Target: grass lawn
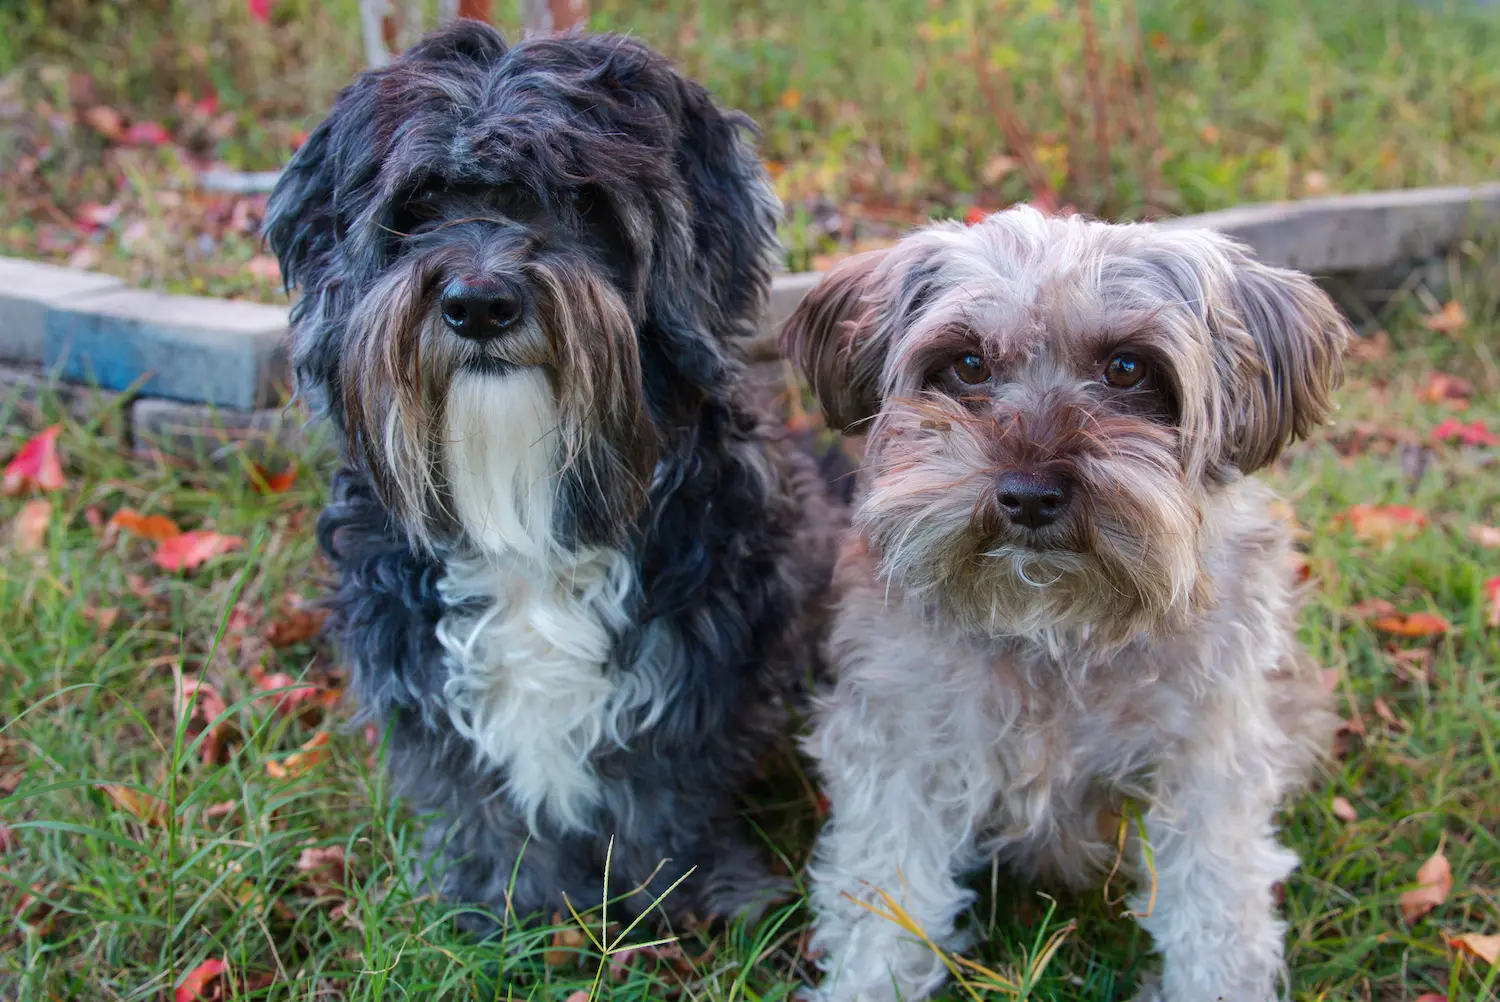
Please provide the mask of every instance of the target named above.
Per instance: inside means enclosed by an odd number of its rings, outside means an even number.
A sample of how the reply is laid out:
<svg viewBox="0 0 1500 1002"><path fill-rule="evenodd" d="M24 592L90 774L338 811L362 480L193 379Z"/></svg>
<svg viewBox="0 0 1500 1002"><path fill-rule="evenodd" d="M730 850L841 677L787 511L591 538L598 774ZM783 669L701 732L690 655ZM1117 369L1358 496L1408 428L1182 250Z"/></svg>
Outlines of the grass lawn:
<svg viewBox="0 0 1500 1002"><path fill-rule="evenodd" d="M0 997L22 1001L162 998L205 960L225 961L234 991L259 999L537 998L776 1000L788 998L809 972L802 949L806 910L791 904L755 928L626 953L654 931L610 929L608 959L598 950L599 909L509 929L505 949L472 943L456 930L451 907L418 894L407 870L419 825L391 800L367 735L339 727L345 708L323 709L341 681L337 666L308 634L313 623L303 604L325 581L310 531L328 472L326 460L307 460L289 488L240 463L209 473L123 456L113 441L57 411L66 487L0 501L0 832ZM1500 266L1473 248L1453 260L1467 322L1434 332L1421 321L1437 304L1409 296L1353 359L1338 422L1298 448L1271 474L1297 513L1311 584L1302 637L1331 674L1347 724L1334 760L1307 796L1285 806L1280 825L1305 862L1284 889L1295 997L1308 1000L1495 999L1497 969L1448 945L1454 935L1500 933L1500 630L1484 583L1500 573L1500 445L1434 444L1432 431L1450 418L1500 431ZM1024 997L1098 1001L1128 998L1148 958L1146 938L1099 895L1051 900L998 874L970 919L985 935L978 957L996 969L1023 973L1051 932L1078 923L1037 979L1020 978ZM751 813L779 854L800 873L814 826L815 805L806 785L771 782ZM164 571L143 535L168 531L159 521L109 527L123 508L244 541L191 571ZM1452 892L1431 912L1407 924L1399 906L1425 860L1440 850L1452 867ZM36 429L16 399L0 406L0 457L10 458ZM193 714L173 711L182 677L208 682ZM1437 614L1447 631L1424 633L1417 613Z"/></svg>
<svg viewBox="0 0 1500 1002"><path fill-rule="evenodd" d="M911 222L1052 194L1058 202L1114 218L1211 210L1246 201L1494 179L1500 162L1500 5L1474 0L880 0L593 0L591 27L630 32L669 54L727 104L748 111L763 127L761 145L789 211L783 233L790 268L815 266L852 248L890 241ZM215 164L245 169L278 167L362 64L356 0L273 0L267 24L253 19L244 0L0 0L0 251L113 272L154 288L273 299L280 295L274 264L262 256L256 236L265 198L204 194L194 188L194 171ZM515 32L516 3L494 4L503 28ZM422 9L422 0L398 0L403 9Z"/></svg>

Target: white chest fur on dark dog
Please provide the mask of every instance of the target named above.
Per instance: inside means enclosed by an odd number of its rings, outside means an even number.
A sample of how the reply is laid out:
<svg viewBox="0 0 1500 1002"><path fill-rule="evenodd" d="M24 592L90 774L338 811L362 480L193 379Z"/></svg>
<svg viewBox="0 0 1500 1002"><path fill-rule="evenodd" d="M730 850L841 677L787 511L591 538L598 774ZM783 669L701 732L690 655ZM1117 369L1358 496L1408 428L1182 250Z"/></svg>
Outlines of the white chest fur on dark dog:
<svg viewBox="0 0 1500 1002"><path fill-rule="evenodd" d="M1137 812L1122 862L1137 883L1130 905L1164 959L1162 973L1140 995L1177 1002L1269 1002L1284 982L1282 927L1272 892L1297 861L1276 839L1271 819L1283 795L1302 781L1332 732L1326 692L1295 639L1297 601L1286 565L1290 537L1269 490L1248 477L1327 414L1348 329L1327 298L1306 276L1266 267L1218 235L1054 217L1019 207L972 226L937 225L835 268L789 321L785 340L836 425L869 435L854 524L835 576L839 607L829 649L839 680L822 698L807 749L818 762L831 807L811 869L823 998L836 1002L922 998L947 977L943 957L864 905L891 894L942 948L959 947L968 873L996 858L1023 879L1088 883L1110 867L1123 814Z"/></svg>

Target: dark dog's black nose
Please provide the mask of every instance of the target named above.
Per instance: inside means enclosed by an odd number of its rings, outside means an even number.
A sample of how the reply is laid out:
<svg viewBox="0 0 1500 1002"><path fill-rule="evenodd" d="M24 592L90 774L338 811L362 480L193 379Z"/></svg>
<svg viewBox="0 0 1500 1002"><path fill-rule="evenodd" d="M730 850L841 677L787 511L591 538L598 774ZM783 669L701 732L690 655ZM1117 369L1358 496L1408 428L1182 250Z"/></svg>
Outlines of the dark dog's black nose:
<svg viewBox="0 0 1500 1002"><path fill-rule="evenodd" d="M997 485L999 505L1013 523L1027 528L1038 529L1055 522L1066 509L1071 493L1069 482L1060 475L1048 473L1041 474L1010 472L1001 477Z"/></svg>
<svg viewBox="0 0 1500 1002"><path fill-rule="evenodd" d="M496 278L465 278L453 281L444 290L440 303L441 314L446 325L459 336L474 339L488 339L502 335L522 318L524 311L524 300L520 288L508 280Z"/></svg>

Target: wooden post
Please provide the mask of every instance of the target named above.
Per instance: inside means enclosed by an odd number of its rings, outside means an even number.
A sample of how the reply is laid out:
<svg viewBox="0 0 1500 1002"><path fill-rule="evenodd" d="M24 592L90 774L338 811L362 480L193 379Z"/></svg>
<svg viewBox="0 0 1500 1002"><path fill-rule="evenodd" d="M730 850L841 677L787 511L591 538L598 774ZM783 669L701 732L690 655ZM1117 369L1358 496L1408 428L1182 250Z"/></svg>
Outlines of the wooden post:
<svg viewBox="0 0 1500 1002"><path fill-rule="evenodd" d="M524 34L528 36L541 34L566 32L587 22L588 12L587 0L521 0L522 4Z"/></svg>

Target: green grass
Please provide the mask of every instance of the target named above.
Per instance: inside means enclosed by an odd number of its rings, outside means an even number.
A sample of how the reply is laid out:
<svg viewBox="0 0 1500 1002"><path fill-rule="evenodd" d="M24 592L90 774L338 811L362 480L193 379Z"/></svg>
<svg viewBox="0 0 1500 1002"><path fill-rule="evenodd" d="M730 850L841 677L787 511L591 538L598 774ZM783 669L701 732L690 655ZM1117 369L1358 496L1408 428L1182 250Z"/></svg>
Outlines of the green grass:
<svg viewBox="0 0 1500 1002"><path fill-rule="evenodd" d="M0 545L0 812L15 845L0 857L0 998L32 1000L160 998L204 958L224 958L245 996L259 999L500 998L565 1000L577 990L612 999L787 1000L810 971L801 947L808 914L799 904L711 941L684 932L679 962L641 957L598 979L601 956L567 919L508 930L506 950L471 942L455 927L453 906L424 896L409 872L420 824L393 802L364 734L277 715L251 679L257 667L336 688L342 676L325 651L304 642L274 650L259 638L290 595L317 595L328 579L311 537L311 517L322 502L328 460L314 460L288 494L256 494L246 463L211 472L121 454L114 441L49 405L41 420L61 419L69 487L52 495L53 518L41 552L18 554L7 527ZM1461 416L1500 429L1500 267L1472 248L1454 262L1470 326L1453 336L1425 331L1410 298L1387 319L1389 355L1353 363L1338 424L1297 449L1271 474L1309 532L1304 543L1314 582L1301 635L1323 665L1339 670L1340 713L1363 720L1365 734L1344 736L1342 756L1281 817L1286 836L1306 862L1285 887L1295 997L1306 1000L1411 999L1427 991L1452 1000L1497 998L1497 973L1447 947L1450 934L1500 932L1500 631L1487 625L1481 583L1500 573L1500 552L1469 539L1471 525L1500 525L1500 449L1426 448L1429 430L1452 412L1417 395L1434 370L1473 380L1472 406ZM1150 961L1148 939L1097 894L1049 900L1003 875L979 875L985 894L969 919L984 933L976 957L999 970L1021 971L1054 930L1078 922L1027 997L1092 1002L1126 999ZM245 538L245 547L186 574L157 571L142 540L103 537L90 525L123 506ZM207 677L224 697L238 737L226 762L203 764L200 735L173 722L174 673ZM750 814L797 873L816 823L810 791L793 779L761 790ZM1389 547L1359 540L1337 517L1354 503L1413 504L1431 517L1426 529ZM1454 624L1445 638L1392 642L1350 613L1355 603L1378 596L1406 611L1435 610ZM1410 927L1401 922L1397 899L1439 845L1453 864L1454 890L1446 903ZM328 757L301 775L277 780L266 772L322 729L332 734ZM0 405L0 456L9 456L36 427L16 401ZM338 846L349 860L346 883L297 867L304 849ZM108 794L105 784L118 784L165 801L162 824L147 823ZM1397 672L1394 649L1429 651L1425 673ZM1351 824L1333 816L1330 798L1345 796L1359 814ZM11 522L24 499L0 499L0 519ZM1378 695L1401 724L1387 724L1373 708ZM98 626L98 609L121 610L109 627ZM625 941L643 943L659 931L640 927Z"/></svg>
<svg viewBox="0 0 1500 1002"><path fill-rule="evenodd" d="M1375 0L1357 5L1327 0L1091 0L1098 58L1090 61L1079 0L716 0L594 0L591 26L628 31L670 54L721 98L755 116L789 213L783 234L794 269L866 242L887 240L909 222L1030 198L1043 185L1076 207L1113 217L1209 210L1243 202L1337 192L1490 180L1500 162L1500 6L1470 0ZM86 242L99 251L91 265L172 289L274 298L276 283L245 275L254 236L213 222L233 199L205 199L191 193L191 166L212 160L243 168L277 167L361 64L355 0L277 0L269 25L252 21L243 0L3 0L0 4L0 251L64 260ZM159 150L114 150L84 123L83 112L100 104L169 126L175 144ZM69 227L83 205L119 201L124 211L86 240ZM1017 121L1008 137L986 92L986 79L996 103ZM212 116L194 111L193 103L212 92L219 104ZM514 4L496 3L504 28L515 30ZM1097 103L1108 153L1099 160Z"/></svg>

